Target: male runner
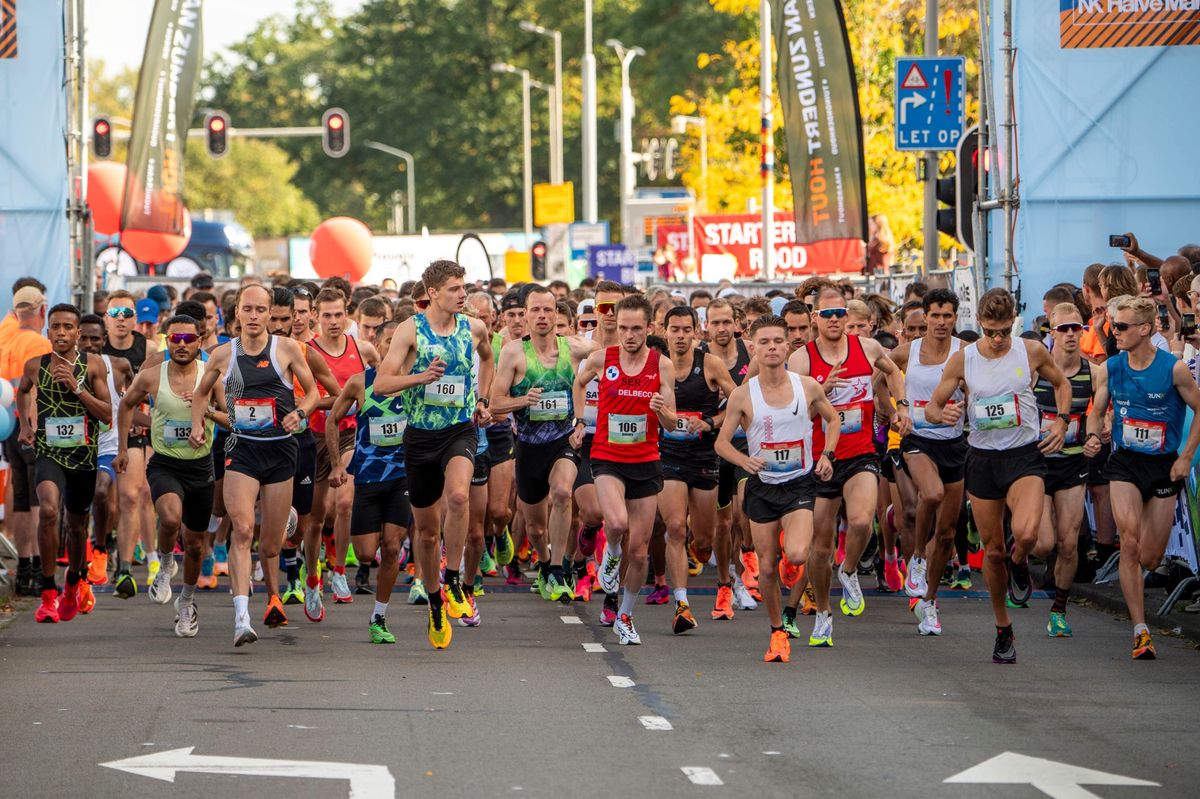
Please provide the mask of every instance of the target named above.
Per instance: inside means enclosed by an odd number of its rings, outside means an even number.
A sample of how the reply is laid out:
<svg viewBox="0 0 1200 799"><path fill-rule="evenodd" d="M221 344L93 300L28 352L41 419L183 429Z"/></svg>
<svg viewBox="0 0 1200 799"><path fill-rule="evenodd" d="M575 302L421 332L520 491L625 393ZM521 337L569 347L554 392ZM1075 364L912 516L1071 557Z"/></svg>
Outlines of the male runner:
<svg viewBox="0 0 1200 799"><path fill-rule="evenodd" d="M204 408L203 416L205 427L204 444L198 448L191 446L192 400L206 369L199 359L201 338L197 321L179 314L166 322L166 341L170 358L159 367L141 370L121 399L117 429L119 450L113 465L118 474L124 474L128 460L128 435L140 403L152 398L150 437L153 453L147 465L147 475L158 518L157 555L174 565L173 551L182 526L184 545L184 584L180 600L176 604L176 636L193 638L199 630L194 597L200 573L206 531L213 502L213 478L211 452L213 420L225 416ZM173 568L161 568L148 589L151 600L162 605L171 600Z"/></svg>
<svg viewBox="0 0 1200 799"><path fill-rule="evenodd" d="M77 347L81 314L74 305L57 304L47 314L48 331L52 352L28 360L17 394L17 407L21 409L21 442L33 446L36 456L34 467L35 486L39 502L38 535L41 564L41 603L34 617L40 624L71 620L80 610L81 599L86 607L95 604L84 578L86 566L87 515L95 490L98 424L111 424L111 405L103 362L98 356L80 352ZM60 597L54 580L60 540L60 507L66 511L68 566L66 591ZM36 400L31 402L30 392L36 389Z"/></svg>
<svg viewBox="0 0 1200 799"><path fill-rule="evenodd" d="M450 260L433 261L421 278L429 299L427 309L401 324L393 338L388 356L377 371L373 390L377 395L392 396L405 389L405 409L408 420L403 442L410 497L417 534L417 554L429 593L429 639L434 648L446 648L452 639L445 604L452 618L471 617L472 609L462 585L458 567L463 558L467 530L469 489L478 440L476 426L489 423L488 400L494 370L490 336L483 323L461 313L465 302L464 269ZM439 573L439 540L445 535L445 593ZM479 395L472 377L474 351L479 351Z"/></svg>
<svg viewBox="0 0 1200 799"><path fill-rule="evenodd" d="M1160 565L1172 528L1172 514L1200 440L1200 391L1186 364L1154 346L1156 305L1145 297L1122 297L1117 303L1112 326L1120 352L1092 369L1097 389L1087 423L1085 454L1092 458L1101 450L1099 435L1110 400L1113 408L1112 451L1106 470L1121 547L1119 572L1122 591L1134 629L1133 659L1155 659L1156 652L1145 618L1143 569L1153 570ZM1194 414L1186 440L1180 448L1186 405Z"/></svg>
<svg viewBox="0 0 1200 799"><path fill-rule="evenodd" d="M206 443L204 417L218 379L223 384L231 429L225 464L224 491L226 508L231 522L230 576L233 589L235 617L234 646L241 646L258 640L248 614L251 565L250 547L254 536L256 504L261 494L261 511L259 557L265 561L278 556L290 510L293 477L296 471L298 447L293 436L317 404L318 396L315 383L301 347L292 340L268 334L266 324L272 302L272 291L258 284L246 284L240 289L234 302L241 335L213 351L200 385L192 397L192 429L190 439L197 449ZM269 599L264 621L271 628L287 622L278 593L278 574L275 568L263 568ZM305 395L297 404L294 387L297 380Z"/></svg>
<svg viewBox="0 0 1200 799"><path fill-rule="evenodd" d="M814 471L822 480L831 477L834 469L825 453L813 460L813 415L819 413L826 426L825 439L828 447L836 448L840 430L839 417L819 384L811 378L787 372L786 362L790 352L787 321L768 314L757 319L750 331L760 372L732 392L716 446L718 453L752 475L746 482L744 504L760 566L760 584L772 631L764 662L789 662L791 644L783 626L782 605L777 566L780 556L779 530L782 525L784 555L794 565L806 564L813 536ZM732 431L736 425L747 431L750 455L742 454L733 444Z"/></svg>
<svg viewBox="0 0 1200 799"><path fill-rule="evenodd" d="M1006 583L1011 584L1014 596L1027 596L1031 586L1026 557L1036 542L1043 508L1045 464L1043 455L1059 451L1070 420L1070 386L1041 343L1011 336L1017 310L1012 295L1002 288L989 290L979 299L977 313L982 339L951 354L939 383L924 410L928 423L954 425L966 413L969 446L965 486L985 552L983 569L996 623L993 663L1016 663L1015 641L1006 606ZM1057 419L1039 445L1041 426L1032 386L1037 376L1045 377L1055 390ZM1014 543L1010 554L1006 550L1004 528L1005 508L1010 512ZM964 390L965 403L947 404L960 387ZM936 584L936 574L929 582Z"/></svg>
<svg viewBox="0 0 1200 799"><path fill-rule="evenodd" d="M688 566L685 542L690 527L695 549L704 554L712 550L717 506L718 464L714 444L723 411L720 407L721 396L730 397L736 386L722 359L696 346L695 338L698 321L694 310L686 306L674 306L666 312L664 324L670 357L675 372L676 428L661 431L659 444L664 484L658 499L658 511L666 527L666 550L667 570L676 605L672 625L674 634L681 634L698 626L687 599Z"/></svg>
<svg viewBox="0 0 1200 799"><path fill-rule="evenodd" d="M488 504L485 521L485 536L494 538L497 564L506 568L508 584L521 584L521 573L518 564L513 563L515 552L514 533L523 528L524 520L518 526L514 511L516 503L515 492L515 445L512 419L507 415L492 414L492 423L485 429L488 442L486 457L489 469ZM498 364L500 354L505 343L522 339L526 332L524 305L517 292L510 292L502 297L499 321L502 330L492 335L492 348L494 363Z"/></svg>
<svg viewBox="0 0 1200 799"><path fill-rule="evenodd" d="M381 297L371 296L360 302L355 310L354 318L357 324L357 337L359 341L378 347L377 339L379 328L391 318L391 308L388 302Z"/></svg>
<svg viewBox="0 0 1200 799"><path fill-rule="evenodd" d="M646 574L649 541L653 530L658 493L663 489L658 449L658 428L675 429L673 364L645 345L653 311L648 301L639 294L624 297L615 307L619 344L590 354L577 375L574 386L575 407L583 407L586 387L595 376L600 376L596 431L591 449L592 471L600 504L604 511L606 534L606 564L625 553L623 593L614 629L622 646L642 643L632 621L632 610ZM586 424L583 418L576 418L572 446L581 446ZM614 570L600 573L606 594L615 592ZM651 423L650 414L657 416L658 425Z"/></svg>

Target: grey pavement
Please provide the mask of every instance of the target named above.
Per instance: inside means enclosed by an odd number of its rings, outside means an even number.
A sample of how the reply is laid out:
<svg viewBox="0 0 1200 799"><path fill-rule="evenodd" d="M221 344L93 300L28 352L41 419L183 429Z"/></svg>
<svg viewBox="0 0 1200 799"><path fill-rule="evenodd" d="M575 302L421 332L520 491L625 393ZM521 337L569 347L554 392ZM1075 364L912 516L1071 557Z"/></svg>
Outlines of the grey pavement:
<svg viewBox="0 0 1200 799"><path fill-rule="evenodd" d="M1019 664L999 667L989 662L993 630L985 598L947 595L941 602L944 636L920 638L904 598L869 596L865 615L854 620L835 615L833 649L813 650L794 640L790 664L762 664L768 629L764 611L739 612L733 622L710 622L711 593L692 596L701 627L682 638L669 634L671 607L639 607L635 619L645 644L624 648L598 623L599 601L562 607L523 593L490 591L481 601L483 627L456 630L449 650L433 651L424 638L424 613L396 596L389 615L397 646L372 646L365 638L370 596L347 606L329 606L323 624L307 623L299 606L288 607L292 625L272 632L259 625L259 643L233 649L231 600L225 591L199 595L201 635L188 641L173 637L171 607L152 604L143 592L127 603L103 593L93 614L59 625L35 625L30 601L17 603L0 635L0 699L5 727L0 754L0 795L18 797L347 797L351 785L334 763L384 767L395 781L394 796L573 796L988 797L1085 799L1195 797L1200 780L1200 655L1187 640L1157 634L1158 662L1132 662L1129 624L1091 607L1071 607L1074 639L1049 640L1044 633L1048 599L1015 614ZM942 781L1007 752L1069 765L1040 767L1044 791L1026 784L947 784ZM188 748L170 761L200 770L174 773L174 785L99 764ZM1069 766L1158 783L1162 786L1069 785ZM369 799L392 794L361 767L354 797ZM311 777L310 761L322 761L325 779ZM986 778L1020 779L1011 766ZM250 606L260 619L264 600L259 593ZM273 776L230 773L257 769Z"/></svg>

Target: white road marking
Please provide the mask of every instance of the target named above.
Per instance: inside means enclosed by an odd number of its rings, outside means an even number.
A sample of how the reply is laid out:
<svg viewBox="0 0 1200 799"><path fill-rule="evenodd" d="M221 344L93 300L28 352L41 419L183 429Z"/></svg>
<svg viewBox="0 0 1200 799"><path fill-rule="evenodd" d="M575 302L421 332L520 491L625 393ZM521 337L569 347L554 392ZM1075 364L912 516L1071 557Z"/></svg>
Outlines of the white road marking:
<svg viewBox="0 0 1200 799"><path fill-rule="evenodd" d="M635 686L635 683L628 677L616 675L611 675L606 677L612 686L618 688L630 688Z"/></svg>
<svg viewBox="0 0 1200 799"><path fill-rule="evenodd" d="M1159 783L1152 782L1011 752L1005 752L964 771L945 779L943 783L1028 784L1042 793L1055 799L1100 799L1097 795L1083 788L1082 785L1115 785L1161 787Z"/></svg>
<svg viewBox="0 0 1200 799"><path fill-rule="evenodd" d="M594 653L603 653L607 651L603 644L597 643L583 643L582 646L585 652Z"/></svg>
<svg viewBox="0 0 1200 799"><path fill-rule="evenodd" d="M560 616L561 619L564 624L577 624L581 625L584 623L580 617L573 615L568 616Z"/></svg>
<svg viewBox="0 0 1200 799"><path fill-rule="evenodd" d="M436 691L431 693L432 695L445 696L450 696L454 695L453 692L446 692Z"/></svg>
<svg viewBox="0 0 1200 799"><path fill-rule="evenodd" d="M673 726L665 717L657 716L639 716L639 721L647 730L666 731L673 730Z"/></svg>
<svg viewBox="0 0 1200 799"><path fill-rule="evenodd" d="M724 784L720 778L712 769L705 767L691 767L681 767L681 770L693 784L711 786L720 786Z"/></svg>

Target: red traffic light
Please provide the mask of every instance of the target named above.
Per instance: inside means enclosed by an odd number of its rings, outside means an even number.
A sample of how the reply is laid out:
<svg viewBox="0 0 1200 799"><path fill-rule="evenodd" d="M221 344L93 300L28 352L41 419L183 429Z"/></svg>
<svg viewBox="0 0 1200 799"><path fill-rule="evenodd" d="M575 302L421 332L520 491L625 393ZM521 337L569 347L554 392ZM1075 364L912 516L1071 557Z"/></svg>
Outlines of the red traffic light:
<svg viewBox="0 0 1200 799"><path fill-rule="evenodd" d="M92 141L93 150L97 158L108 158L111 154L111 125L107 118L101 117L94 118Z"/></svg>
<svg viewBox="0 0 1200 799"><path fill-rule="evenodd" d="M343 118L339 115L330 115L327 125L333 130L338 130L342 128L344 124Z"/></svg>
<svg viewBox="0 0 1200 799"><path fill-rule="evenodd" d="M229 142L228 135L230 124L228 115L222 111L211 111L205 116L206 147L210 156L219 159L228 154Z"/></svg>
<svg viewBox="0 0 1200 799"><path fill-rule="evenodd" d="M99 135L107 135L110 130L109 124L103 120L96 121L95 132Z"/></svg>
<svg viewBox="0 0 1200 799"><path fill-rule="evenodd" d="M209 121L209 129L215 133L223 132L225 129L225 125L224 120L218 117L215 117Z"/></svg>
<svg viewBox="0 0 1200 799"><path fill-rule="evenodd" d="M325 111L322 118L323 133L322 138L322 144L326 155L332 158L340 158L348 153L350 145L350 127L348 115L342 108L330 108Z"/></svg>
<svg viewBox="0 0 1200 799"><path fill-rule="evenodd" d="M544 257L546 253L546 246L544 242L536 242L531 249L531 254L535 257Z"/></svg>

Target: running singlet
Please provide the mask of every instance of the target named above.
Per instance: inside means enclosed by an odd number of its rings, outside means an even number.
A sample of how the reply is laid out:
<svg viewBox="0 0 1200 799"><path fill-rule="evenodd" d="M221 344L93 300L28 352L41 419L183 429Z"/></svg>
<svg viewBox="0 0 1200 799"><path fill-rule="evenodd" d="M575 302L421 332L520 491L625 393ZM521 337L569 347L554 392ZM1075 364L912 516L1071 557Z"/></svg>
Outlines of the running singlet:
<svg viewBox="0 0 1200 799"><path fill-rule="evenodd" d="M977 343L973 343L964 348L964 376L969 394L967 401L968 438L970 447L994 451L1013 449L1035 442L1039 438L1040 427L1036 401L1033 392L1027 351L1023 339L1016 339L1006 354L996 359L985 358L979 351Z"/></svg>
<svg viewBox="0 0 1200 799"><path fill-rule="evenodd" d="M949 353L945 361L939 364L921 364L920 358L921 339L914 340L910 345L907 368L905 374L906 395L911 404L912 435L925 439L940 440L950 440L958 438L963 434L963 424L962 417L955 425L935 424L925 419L925 409L943 375L946 364L951 356L962 347L962 340L951 337ZM959 387L952 395L948 405L963 402L964 396L962 391Z"/></svg>
<svg viewBox="0 0 1200 799"><path fill-rule="evenodd" d="M800 376L786 371L791 383L792 399L785 407L777 408L768 405L762 392L759 377L755 376L748 382L753 417L748 430L749 455L763 460L766 464L757 476L763 483L775 485L788 482L809 473L814 466L812 457L814 428Z"/></svg>
<svg viewBox="0 0 1200 799"><path fill-rule="evenodd" d="M147 352L147 342L145 337L137 331L132 331L133 345L127 349L118 349L106 342L101 350L103 354L124 358L128 361L131 367L132 374L136 375L145 360Z"/></svg>
<svg viewBox="0 0 1200 799"><path fill-rule="evenodd" d="M1146 369L1138 371L1129 366L1127 353L1123 351L1107 360L1108 386L1114 412L1112 435L1112 448L1147 454L1172 454L1178 451L1185 416L1186 406L1173 383L1173 368L1178 359L1169 353L1156 349L1154 359Z"/></svg>
<svg viewBox="0 0 1200 799"><path fill-rule="evenodd" d="M828 395L829 400L841 419L841 429L835 452L837 460L843 460L875 452L873 437L874 425L874 398L872 381L873 369L864 352L858 335L847 335L847 356L838 377L847 383ZM810 375L822 386L835 367L827 363L821 355L816 342L807 343ZM824 452L825 435L822 425L813 429L813 448L819 452Z"/></svg>
<svg viewBox="0 0 1200 799"><path fill-rule="evenodd" d="M557 359L554 366L548 367L541 362L530 337L526 336L522 341L526 370L523 379L512 388L511 393L514 397L527 395L531 388L537 387L542 389L538 405L518 409L514 412L518 439L524 443L540 444L558 440L572 433L574 415L572 397L575 371L572 365L570 347L566 337L557 336Z"/></svg>
<svg viewBox="0 0 1200 799"><path fill-rule="evenodd" d="M176 395L170 385L168 370L170 362L168 358L160 365L159 387L154 399L151 415L150 440L154 453L181 460L197 460L210 456L213 437L213 425L211 421L205 420L205 444L199 448L193 448L188 441L192 428L192 403ZM204 364L197 359L193 393L200 383L205 371Z"/></svg>
<svg viewBox="0 0 1200 799"><path fill-rule="evenodd" d="M1079 455L1083 452L1083 441L1086 431L1086 417L1092 401L1092 389L1090 365L1086 359L1081 359L1081 365L1076 374L1068 378L1072 393L1071 407L1069 412L1070 418L1062 449L1058 453L1046 455L1047 459ZM1057 405L1053 386L1043 377L1039 376L1034 388L1034 392L1040 416L1040 438L1044 438L1050 428L1057 420Z"/></svg>
<svg viewBox="0 0 1200 799"><path fill-rule="evenodd" d="M233 428L232 437L244 437L261 441L286 439L291 435L282 426L282 419L296 409L294 385L287 380L277 361L277 344L279 337L270 334L266 348L254 355L246 354L240 337L233 339L231 358L225 380L225 388L228 412Z"/></svg>
<svg viewBox="0 0 1200 799"><path fill-rule="evenodd" d="M95 471L97 462L97 440L95 431L98 421L87 411L86 407L76 394L62 386L53 376L51 370L52 361L61 359L55 353L42 356L36 382L36 398L37 426L34 449L37 456L48 458L68 470ZM86 356L78 353L72 369L78 386L92 390L87 375Z"/></svg>
<svg viewBox="0 0 1200 799"><path fill-rule="evenodd" d="M592 459L626 463L639 463L659 460L658 443L658 422L650 408L650 399L660 388L659 353L656 349L648 348L645 365L639 374L632 376L624 374L620 364L620 346L611 346L605 350L604 368L599 379L598 416L591 452Z"/></svg>
<svg viewBox="0 0 1200 799"><path fill-rule="evenodd" d="M353 336L345 335L346 342L343 352L340 356L333 356L320 347L315 337L308 342L325 360L339 386L344 386L351 376L362 372L365 366L360 354L356 340ZM319 436L324 434L328 411L314 411L309 422L310 429ZM348 416L338 421L339 430L353 429L355 425L355 416ZM318 394L323 397L328 396L328 392L318 383Z"/></svg>
<svg viewBox="0 0 1200 799"><path fill-rule="evenodd" d="M706 353L697 348L693 352L692 363L681 379L676 378L675 389L677 425L673 430L662 430L660 434L660 451L671 454L678 458L687 458L702 454L712 455L716 432L688 433L688 418L712 417L718 413L720 393L710 388L705 374L704 361Z"/></svg>
<svg viewBox="0 0 1200 799"><path fill-rule="evenodd" d="M425 370L436 356L445 364L445 371L440 379L430 384L414 386L405 392L405 407L409 422L414 428L426 430L439 430L471 421L476 407L476 396L472 378L473 356L473 340L468 317L462 314L455 315L455 331L444 338L433 331L425 315L419 313L413 317L416 331L416 354L411 373L416 374Z"/></svg>
<svg viewBox="0 0 1200 799"><path fill-rule="evenodd" d="M585 436L589 438L595 435L598 412L599 388L599 376L587 383L585 387L585 404L583 417L585 424ZM580 362L579 369L583 368L584 362Z"/></svg>
<svg viewBox="0 0 1200 799"><path fill-rule="evenodd" d="M356 415L357 426L356 445L348 470L355 477L355 484L382 483L406 476L402 443L407 424L402 397L376 396L372 389L377 372L374 366L364 372L364 401Z"/></svg>
<svg viewBox="0 0 1200 799"><path fill-rule="evenodd" d="M728 368L729 375L736 385L740 385L745 381L751 359L748 349L742 339L736 337L734 341L736 354L736 358L733 366ZM743 454L747 452L746 432L739 426L732 434L733 443ZM711 351L706 342L701 344L701 350L707 353ZM728 400L726 396L719 407L723 407Z"/></svg>
<svg viewBox="0 0 1200 799"><path fill-rule="evenodd" d="M112 360L110 355L100 355L106 367L106 378L112 409L111 423L107 425L101 422L97 423L98 437L98 455L102 457L108 455L116 455L119 449L116 428L119 407L121 396L116 390Z"/></svg>

